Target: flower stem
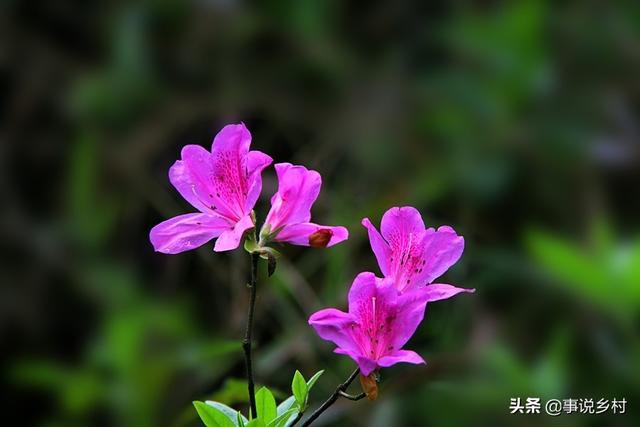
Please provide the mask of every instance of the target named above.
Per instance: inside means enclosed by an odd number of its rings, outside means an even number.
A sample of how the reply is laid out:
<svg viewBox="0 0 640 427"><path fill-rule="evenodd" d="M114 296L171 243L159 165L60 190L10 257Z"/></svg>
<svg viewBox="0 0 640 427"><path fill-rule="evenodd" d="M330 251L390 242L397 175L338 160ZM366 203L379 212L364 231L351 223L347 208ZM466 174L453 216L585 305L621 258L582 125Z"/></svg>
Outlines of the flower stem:
<svg viewBox="0 0 640 427"><path fill-rule="evenodd" d="M314 421L325 411L337 401L340 396L344 396L350 400L359 400L367 396L363 393L357 396L353 396L346 394L346 390L359 374L359 368L356 368L346 381L339 385L331 396L315 411L311 415L300 427L306 427L310 425Z"/></svg>
<svg viewBox="0 0 640 427"><path fill-rule="evenodd" d="M257 418L257 413L255 397L255 387L253 375L252 360L252 339L253 321L257 289L256 290L259 255L256 253L250 254L251 260L251 278L248 285L250 296L245 335L242 343L245 359L247 382L251 414L252 418Z"/></svg>

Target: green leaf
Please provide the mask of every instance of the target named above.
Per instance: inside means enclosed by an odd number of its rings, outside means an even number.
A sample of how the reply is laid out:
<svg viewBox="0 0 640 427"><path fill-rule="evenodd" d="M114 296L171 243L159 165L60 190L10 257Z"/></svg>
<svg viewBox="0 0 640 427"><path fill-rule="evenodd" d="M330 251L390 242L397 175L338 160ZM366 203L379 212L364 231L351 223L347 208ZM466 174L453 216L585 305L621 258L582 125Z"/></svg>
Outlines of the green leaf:
<svg viewBox="0 0 640 427"><path fill-rule="evenodd" d="M266 427L265 423L260 419L253 419L245 426L248 427Z"/></svg>
<svg viewBox="0 0 640 427"><path fill-rule="evenodd" d="M296 369L292 383L292 391L298 405L301 410L304 410L306 406L306 402L308 391L308 387L306 382L302 374Z"/></svg>
<svg viewBox="0 0 640 427"><path fill-rule="evenodd" d="M237 411L236 415L237 417L236 423L238 427L245 427L248 422L248 420L239 412L241 411Z"/></svg>
<svg viewBox="0 0 640 427"><path fill-rule="evenodd" d="M228 419L232 421L233 423L242 427L248 422L239 412L232 408L219 402L211 401L205 401L206 404L213 407L221 412L226 415ZM238 424L238 417L244 418L243 423Z"/></svg>
<svg viewBox="0 0 640 427"><path fill-rule="evenodd" d="M285 400L278 405L277 410L277 416L281 415L285 412L291 409L296 402L295 397L296 396L291 396Z"/></svg>
<svg viewBox="0 0 640 427"><path fill-rule="evenodd" d="M312 376L307 382L307 386L309 391L310 391L316 382L319 378L324 372L324 370L321 370Z"/></svg>
<svg viewBox="0 0 640 427"><path fill-rule="evenodd" d="M257 417L261 420L266 424L272 421L276 416L277 411L275 399L273 395L269 389L263 386L256 394L256 403Z"/></svg>
<svg viewBox="0 0 640 427"><path fill-rule="evenodd" d="M267 426L268 427L284 427L287 423L293 414L297 414L295 413L299 412L295 409L289 409L270 422Z"/></svg>
<svg viewBox="0 0 640 427"><path fill-rule="evenodd" d="M198 401L194 401L193 403L201 419L207 427L236 427L235 423L228 419L224 413L217 409L203 402Z"/></svg>

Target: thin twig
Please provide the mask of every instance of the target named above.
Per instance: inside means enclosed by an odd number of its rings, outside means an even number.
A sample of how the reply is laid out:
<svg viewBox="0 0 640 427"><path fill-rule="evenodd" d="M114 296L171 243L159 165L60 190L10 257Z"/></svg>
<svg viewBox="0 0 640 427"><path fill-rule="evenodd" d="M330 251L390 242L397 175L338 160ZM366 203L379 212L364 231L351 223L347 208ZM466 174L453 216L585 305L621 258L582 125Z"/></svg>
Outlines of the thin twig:
<svg viewBox="0 0 640 427"><path fill-rule="evenodd" d="M257 275L259 255L255 253L250 254L251 260L251 279L248 285L250 293L250 298L247 319L245 334L242 345L244 353L245 359L246 370L248 390L250 406L252 417L255 418L258 416L256 407L255 396L255 388L252 365L252 339L253 321L257 289L256 290L257 279Z"/></svg>
<svg viewBox="0 0 640 427"><path fill-rule="evenodd" d="M357 401L362 399L366 397L366 393L361 393L357 395L353 395L342 391L340 392L340 396L352 401Z"/></svg>
<svg viewBox="0 0 640 427"><path fill-rule="evenodd" d="M317 410L313 412L310 416L300 427L306 427L310 425L314 421L325 411L337 401L339 397L343 395L348 387L353 382L360 372L359 368L356 368L346 381L338 386L334 392ZM355 400L359 400L366 395L361 395L355 396L347 395L358 399L352 399Z"/></svg>

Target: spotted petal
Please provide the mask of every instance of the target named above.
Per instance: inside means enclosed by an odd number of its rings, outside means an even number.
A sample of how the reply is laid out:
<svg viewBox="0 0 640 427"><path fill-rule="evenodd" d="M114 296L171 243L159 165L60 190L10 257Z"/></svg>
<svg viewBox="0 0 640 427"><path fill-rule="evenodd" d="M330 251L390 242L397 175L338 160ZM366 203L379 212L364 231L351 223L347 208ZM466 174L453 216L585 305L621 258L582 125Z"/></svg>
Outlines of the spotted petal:
<svg viewBox="0 0 640 427"><path fill-rule="evenodd" d="M404 292L429 283L441 275L460 258L464 248L464 240L462 236L458 236L451 227L443 226L436 230L432 228L426 229L418 211L412 207L395 207L388 210L384 215L381 222L381 233L379 233L367 218L363 219L363 225L367 228L371 245L383 274L394 279L399 290Z"/></svg>

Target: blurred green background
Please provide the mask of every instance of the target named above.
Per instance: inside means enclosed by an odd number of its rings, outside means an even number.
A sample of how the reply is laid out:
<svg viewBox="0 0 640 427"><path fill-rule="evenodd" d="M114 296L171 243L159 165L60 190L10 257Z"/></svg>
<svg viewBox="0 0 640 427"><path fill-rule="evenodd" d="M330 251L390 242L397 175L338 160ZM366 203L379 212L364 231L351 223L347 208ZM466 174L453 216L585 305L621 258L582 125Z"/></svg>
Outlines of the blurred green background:
<svg viewBox="0 0 640 427"><path fill-rule="evenodd" d="M208 146L223 124L244 121L253 134L253 146L280 161L302 163L321 172L325 185L313 212L316 222L347 225L352 235L346 243L325 251L286 246L275 276L260 281L257 329L257 380L286 395L296 367L308 377L319 369L327 369L310 396L318 404L355 367L349 359L338 355L305 324L310 313L325 306L345 307L349 283L360 270L379 272L360 221L366 215L376 224L388 206L411 204L420 209L429 225L450 224L467 239L463 259L441 280L477 289L477 293L429 305L426 319L408 346L427 358L427 367L400 365L384 370L379 401L339 402L316 425L355 426L640 425L640 4L636 1L509 1L357 2L302 0L243 2L231 0L45 1L36 3L7 0L0 3L0 197L0 327L3 424L46 427L105 426L200 426L190 401L212 398L244 409L245 393L240 342L247 299L248 256L241 251L214 255L211 245L173 257L154 253L148 239L148 229L165 218L191 209L169 184L166 173L185 143ZM510 397L628 399L626 415L509 415ZM263 219L276 184L273 168L264 173L265 189L257 210Z"/></svg>

